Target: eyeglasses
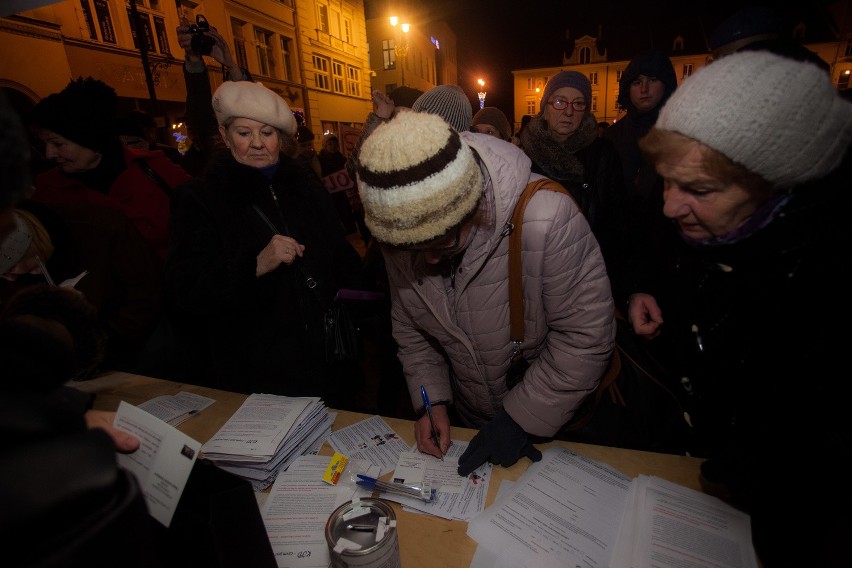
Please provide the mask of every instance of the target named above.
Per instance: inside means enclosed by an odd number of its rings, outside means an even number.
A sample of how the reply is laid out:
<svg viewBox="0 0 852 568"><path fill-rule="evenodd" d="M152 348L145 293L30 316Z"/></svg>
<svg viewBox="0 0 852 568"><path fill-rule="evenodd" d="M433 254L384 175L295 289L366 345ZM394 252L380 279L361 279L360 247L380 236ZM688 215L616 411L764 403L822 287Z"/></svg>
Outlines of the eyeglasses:
<svg viewBox="0 0 852 568"><path fill-rule="evenodd" d="M573 101L569 101L565 99L560 98L556 98L549 101L548 102L554 109L559 110L564 110L570 105L574 110L579 111L583 111L587 108L587 104L584 100L580 99Z"/></svg>
<svg viewBox="0 0 852 568"><path fill-rule="evenodd" d="M421 246L417 245L409 246L398 246L397 249L410 252L423 253L446 256L451 256L459 250L461 230L464 223L460 223L456 228L453 241L449 245L437 246Z"/></svg>

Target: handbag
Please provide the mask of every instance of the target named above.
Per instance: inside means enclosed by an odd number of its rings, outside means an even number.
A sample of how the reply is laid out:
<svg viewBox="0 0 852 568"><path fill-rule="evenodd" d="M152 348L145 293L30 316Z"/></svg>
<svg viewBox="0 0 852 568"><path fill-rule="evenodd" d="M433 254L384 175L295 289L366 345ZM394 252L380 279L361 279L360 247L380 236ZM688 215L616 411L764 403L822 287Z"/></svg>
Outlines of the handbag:
<svg viewBox="0 0 852 568"><path fill-rule="evenodd" d="M327 363L354 362L359 360L361 353L361 343L356 323L348 305L335 296L334 302L329 303L325 302L317 287L317 282L307 271L299 259L292 264L296 271L300 274L300 278L317 303L322 319L322 327L325 359ZM278 230L258 206L253 204L253 208L269 228L276 234L280 234Z"/></svg>
<svg viewBox="0 0 852 568"><path fill-rule="evenodd" d="M682 404L670 387L671 379L665 369L653 359L631 329L629 323L616 308L616 343L607 369L594 391L587 396L575 411L573 416L557 433L556 438L593 444L663 452L678 452L691 429L687 422ZM507 388L510 390L522 381L529 364L520 346L524 337L524 316L521 257L521 234L524 210L530 198L540 189L570 193L556 182L543 178L527 185L512 213L509 252L509 291L512 358L506 377Z"/></svg>

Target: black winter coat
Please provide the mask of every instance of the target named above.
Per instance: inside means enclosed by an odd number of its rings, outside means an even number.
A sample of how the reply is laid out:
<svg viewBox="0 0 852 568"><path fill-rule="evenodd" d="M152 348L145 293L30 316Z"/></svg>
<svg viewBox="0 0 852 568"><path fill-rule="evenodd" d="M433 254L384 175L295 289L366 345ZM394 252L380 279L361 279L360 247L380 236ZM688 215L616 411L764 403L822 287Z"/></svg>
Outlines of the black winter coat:
<svg viewBox="0 0 852 568"><path fill-rule="evenodd" d="M283 265L262 277L256 277L256 257L274 235L252 206L256 203L281 234L288 234L306 247L301 263L318 284L316 291L329 303L339 288L361 286L361 263L359 255L343 235L328 194L317 178L294 160L282 155L275 175L270 181L262 171L236 162L228 150L216 153L202 176L177 188L173 196L169 254L166 271L166 286L172 316L183 339L201 349L196 377L208 385L244 393L260 392L293 396L321 396L332 406L343 396L339 369L329 367L324 361L321 328L321 310L294 266ZM343 369L344 382L355 380Z"/></svg>
<svg viewBox="0 0 852 568"><path fill-rule="evenodd" d="M852 458L852 431L848 417L852 391L844 357L852 345L846 261L850 244L848 216L850 209L849 173L848 164L825 179L797 189L781 213L769 225L737 243L715 246L691 247L676 237L657 262L642 264L642 278L633 291L651 292L660 304L664 322L661 335L649 344L683 385L680 392L694 428L695 443L684 450L709 459L704 468L705 476L728 487L733 502L751 512L755 541L764 565L830 565L817 559L832 531L850 527L847 514L852 503L843 487L848 483L844 462Z"/></svg>

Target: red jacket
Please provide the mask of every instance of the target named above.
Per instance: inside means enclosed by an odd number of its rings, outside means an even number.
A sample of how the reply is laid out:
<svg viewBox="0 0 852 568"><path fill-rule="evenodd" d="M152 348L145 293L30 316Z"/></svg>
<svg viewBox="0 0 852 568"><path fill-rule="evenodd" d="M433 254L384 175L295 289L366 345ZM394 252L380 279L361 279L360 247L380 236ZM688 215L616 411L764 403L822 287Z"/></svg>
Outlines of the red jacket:
<svg viewBox="0 0 852 568"><path fill-rule="evenodd" d="M119 174L106 194L97 191L68 176L58 167L39 175L36 180L36 189L32 197L36 201L51 203L78 201L100 204L120 211L128 217L161 258L165 258L168 242L168 227L170 212L170 195L147 175L140 165L140 160L145 160L158 175L172 188L190 179L190 175L174 163L161 151L135 150L124 147L124 156L127 168Z"/></svg>

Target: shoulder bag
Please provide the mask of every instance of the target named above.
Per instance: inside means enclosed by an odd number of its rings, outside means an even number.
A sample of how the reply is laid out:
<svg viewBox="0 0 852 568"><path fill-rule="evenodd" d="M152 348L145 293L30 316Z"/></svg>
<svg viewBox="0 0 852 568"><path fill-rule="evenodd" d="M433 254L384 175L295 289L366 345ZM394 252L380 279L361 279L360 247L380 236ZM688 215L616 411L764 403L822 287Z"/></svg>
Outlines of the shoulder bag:
<svg viewBox="0 0 852 568"><path fill-rule="evenodd" d="M327 363L348 362L358 361L361 353L360 340L356 323L347 305L337 298L331 303L326 302L317 288L317 282L307 271L298 258L293 265L307 289L311 291L319 306L322 317L325 356ZM276 234L280 234L278 230L265 214L257 205L253 204L253 208L268 227Z"/></svg>
<svg viewBox="0 0 852 568"><path fill-rule="evenodd" d="M626 319L616 310L616 343L608 367L595 390L587 396L576 410L571 420L564 425L556 437L564 440L653 451L678 453L690 431L683 407L671 388L668 373L650 355L635 335ZM548 179L540 179L527 185L513 212L509 249L509 292L511 336L513 345L512 360L506 377L507 387L511 389L523 380L523 376L529 365L520 347L524 337L524 315L521 256L521 241L524 210L530 198L540 189L570 193L559 184Z"/></svg>

